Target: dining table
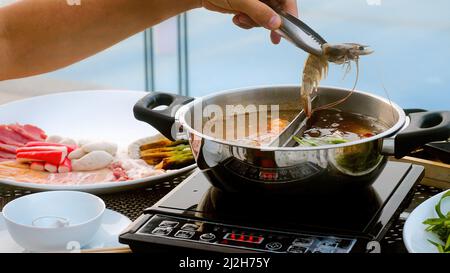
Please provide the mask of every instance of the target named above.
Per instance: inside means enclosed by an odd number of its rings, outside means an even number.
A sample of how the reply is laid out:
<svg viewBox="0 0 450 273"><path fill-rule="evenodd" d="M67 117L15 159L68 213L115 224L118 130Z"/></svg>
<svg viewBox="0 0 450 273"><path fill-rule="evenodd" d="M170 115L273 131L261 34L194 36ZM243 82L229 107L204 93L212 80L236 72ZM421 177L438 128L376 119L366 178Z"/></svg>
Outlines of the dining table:
<svg viewBox="0 0 450 273"><path fill-rule="evenodd" d="M150 207L166 195L184 180L190 173L186 173L177 177L168 179L150 187L146 188L109 194L99 195L104 201L108 209L118 212L126 216L132 221L138 218L146 208ZM407 252L402 239L402 233L404 224L409 214L419 205L424 201L440 192L446 188L450 188L450 181L438 181L438 182L419 184L414 189L415 193L409 206L403 211L399 212L399 217L395 219L381 243L382 252L389 253L403 253ZM33 91L37 81L46 94L54 93L60 91L61 83L49 80L35 79L31 79L29 84L24 84L24 81L16 82L10 82L8 88L0 88L0 104L29 97L35 96L40 94ZM32 194L32 191L25 189L2 185L0 182L0 211L8 202L25 195ZM429 162L425 165L428 176L433 175L442 177L442 170L448 173L450 169L448 165L438 164L438 170L433 162ZM132 251L127 247L119 248L97 249L84 251L89 253L129 253ZM82 88L84 86L73 86L64 91L70 91L73 89L88 89L92 87L88 85ZM426 174L425 180L430 179ZM47 89L44 84L48 82Z"/></svg>

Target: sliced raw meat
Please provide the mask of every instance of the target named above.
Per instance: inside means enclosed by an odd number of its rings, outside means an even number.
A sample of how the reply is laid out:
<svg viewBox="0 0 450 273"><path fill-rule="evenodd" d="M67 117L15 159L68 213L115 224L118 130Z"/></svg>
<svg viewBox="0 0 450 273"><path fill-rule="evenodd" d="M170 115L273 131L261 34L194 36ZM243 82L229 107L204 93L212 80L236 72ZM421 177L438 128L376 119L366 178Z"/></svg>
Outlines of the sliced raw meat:
<svg viewBox="0 0 450 273"><path fill-rule="evenodd" d="M37 171L30 169L28 165L18 163L14 161L9 162L4 162L0 163L0 179L10 180L22 182L27 182L41 184L68 185L93 184L108 182L113 182L115 178L112 171L108 169L104 169L91 172L80 172L58 173L51 174L47 172Z"/></svg>
<svg viewBox="0 0 450 273"><path fill-rule="evenodd" d="M12 160L16 159L16 155L12 153L8 153L6 152L0 151L0 158Z"/></svg>
<svg viewBox="0 0 450 273"><path fill-rule="evenodd" d="M25 130L29 132L29 133L39 137L41 140L45 140L47 137L46 133L41 129L33 125L27 124L24 125Z"/></svg>
<svg viewBox="0 0 450 273"><path fill-rule="evenodd" d="M7 127L26 139L27 139L27 142L32 141L39 141L43 140L40 135L38 132L38 134L34 134L31 132L25 129L25 127L21 125L17 124L11 124L7 126Z"/></svg>
<svg viewBox="0 0 450 273"><path fill-rule="evenodd" d="M16 149L19 147L12 145L11 145L0 143L0 151L7 152L7 153L11 153L15 154L16 153Z"/></svg>
<svg viewBox="0 0 450 273"><path fill-rule="evenodd" d="M110 168L113 172L114 177L115 175L116 181L125 181L130 180L126 171L119 162L114 162L116 163L111 164Z"/></svg>
<svg viewBox="0 0 450 273"><path fill-rule="evenodd" d="M2 142L6 144L18 146L22 146L26 144L26 143L30 141L26 138L22 136L6 126L7 125L0 125L0 142Z"/></svg>
<svg viewBox="0 0 450 273"><path fill-rule="evenodd" d="M39 184L45 183L48 179L49 173L45 172L35 171L31 170L28 165L20 164L15 161L9 162L2 162L0 165L0 179L17 181L20 182L28 182L41 183Z"/></svg>
<svg viewBox="0 0 450 273"><path fill-rule="evenodd" d="M13 161L11 159L0 158L0 163L4 162Z"/></svg>
<svg viewBox="0 0 450 273"><path fill-rule="evenodd" d="M82 185L102 183L109 182L114 182L115 178L111 170L107 169L100 170L89 172L78 172L60 173L50 174L48 177L48 181L46 181L46 184L67 185Z"/></svg>

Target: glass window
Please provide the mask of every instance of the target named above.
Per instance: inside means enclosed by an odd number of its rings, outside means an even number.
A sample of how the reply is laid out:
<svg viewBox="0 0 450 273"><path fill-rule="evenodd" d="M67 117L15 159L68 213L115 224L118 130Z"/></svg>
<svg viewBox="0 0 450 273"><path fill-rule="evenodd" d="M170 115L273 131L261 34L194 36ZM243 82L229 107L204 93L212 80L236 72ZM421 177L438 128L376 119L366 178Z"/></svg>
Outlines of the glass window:
<svg viewBox="0 0 450 273"><path fill-rule="evenodd" d="M302 64L306 55L301 51L285 43L275 47L270 43L269 32L263 29L242 30L231 24L231 16L214 14L203 10L196 10L188 13L188 38L189 70L189 89L190 95L198 96L226 89L257 85L292 83L298 83Z"/></svg>
<svg viewBox="0 0 450 273"><path fill-rule="evenodd" d="M174 17L154 27L152 31L153 53L153 69L154 85L153 89L156 91L161 91L174 93L178 93L179 87L179 70L178 47L178 18Z"/></svg>
<svg viewBox="0 0 450 273"><path fill-rule="evenodd" d="M128 89L135 90L145 90L145 80L144 35L140 33L94 56L63 69L44 75L44 77L73 82L83 83L87 86L98 86L98 88Z"/></svg>
<svg viewBox="0 0 450 273"><path fill-rule="evenodd" d="M445 0L438 0L433 2L400 0L394 1L372 0L324 1L304 0L300 2L301 18L315 29L331 43L354 42L370 45L375 51L374 55L363 57L360 62L360 75L357 89L366 91L386 97L385 88L393 101L406 108L447 109L450 101L450 70L448 66L450 51L446 50L450 45L450 18L448 14L450 2ZM268 31L261 29L246 31L234 27L231 22L231 16L214 14L203 10L196 10L188 14L189 89L191 95L197 96L226 89L255 85L300 83L300 77L306 54L285 42L278 46L271 45L268 38ZM320 84L352 88L355 78L355 67L343 80L345 69L332 64L328 77Z"/></svg>

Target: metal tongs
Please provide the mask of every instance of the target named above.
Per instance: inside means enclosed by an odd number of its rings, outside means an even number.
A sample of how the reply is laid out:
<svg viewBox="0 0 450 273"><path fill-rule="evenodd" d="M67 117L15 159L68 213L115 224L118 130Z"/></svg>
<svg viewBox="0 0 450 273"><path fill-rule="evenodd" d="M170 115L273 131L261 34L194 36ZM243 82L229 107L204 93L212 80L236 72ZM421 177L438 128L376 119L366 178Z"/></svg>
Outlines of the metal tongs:
<svg viewBox="0 0 450 273"><path fill-rule="evenodd" d="M301 20L294 16L276 7L272 7L280 16L282 20L282 25L276 32L296 46L311 54L317 55L319 56L323 54L321 46L328 42ZM308 119L305 112L302 110L277 137L266 146L271 147L293 147L297 144L291 136L299 136L303 134L307 127L307 123ZM316 96L312 100L314 103Z"/></svg>
<svg viewBox="0 0 450 273"><path fill-rule="evenodd" d="M274 7L274 9L280 16L282 21L282 25L276 32L296 46L311 54L318 55L318 56L322 55L322 45L328 42L323 38L316 32L306 24L302 21L296 17L278 8Z"/></svg>

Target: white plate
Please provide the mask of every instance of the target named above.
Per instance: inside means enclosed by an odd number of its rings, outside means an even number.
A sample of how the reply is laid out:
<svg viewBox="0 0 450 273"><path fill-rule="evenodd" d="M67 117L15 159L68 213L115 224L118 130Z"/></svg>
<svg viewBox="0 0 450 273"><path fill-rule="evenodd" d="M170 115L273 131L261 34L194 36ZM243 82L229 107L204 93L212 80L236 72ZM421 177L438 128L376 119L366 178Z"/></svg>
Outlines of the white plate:
<svg viewBox="0 0 450 273"><path fill-rule="evenodd" d="M103 215L102 224L99 230L94 237L91 243L80 250L88 250L104 248L108 248L125 247L125 245L118 243L118 237L120 234L131 222L127 217L117 212L107 209ZM27 251L17 244L11 237L7 229L2 215L0 213L0 253L22 253ZM75 252L79 252L79 247L75 245L71 245L71 251Z"/></svg>
<svg viewBox="0 0 450 273"><path fill-rule="evenodd" d="M423 221L429 218L433 218L437 217L435 210L435 206L446 192L442 192L425 201L416 208L409 216L404 226L403 233L403 239L408 252L413 253L438 253L437 247L426 240L439 241L437 236L430 232L426 232L425 230L427 226L423 224ZM441 204L442 212L444 213L450 210L450 199L446 198Z"/></svg>
<svg viewBox="0 0 450 273"><path fill-rule="evenodd" d="M126 147L133 142L140 139L158 134L157 130L145 123L139 121L134 118L133 109L136 102L149 93L141 91L115 90L105 90L97 91L84 91L68 92L35 97L6 104L0 106L0 124L18 123L35 125L45 130L48 135L59 135L76 139L102 139L117 143L120 147ZM0 184L40 191L45 190L78 190L97 194L114 192L146 187L182 174L195 168L195 164L190 166L164 174L134 181L101 183L88 185L51 185L19 182L8 180L0 180Z"/></svg>

